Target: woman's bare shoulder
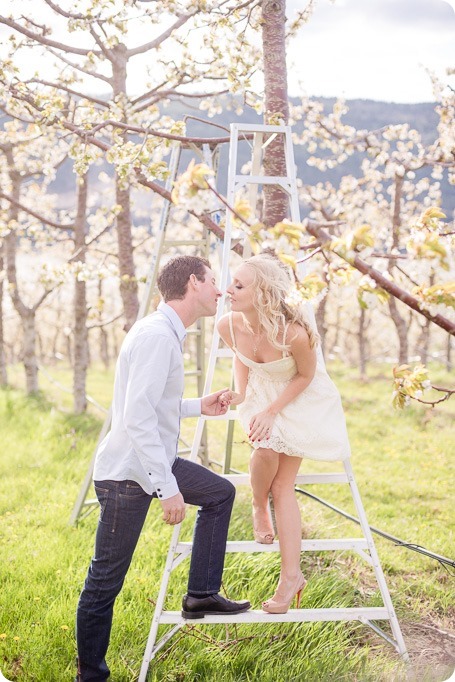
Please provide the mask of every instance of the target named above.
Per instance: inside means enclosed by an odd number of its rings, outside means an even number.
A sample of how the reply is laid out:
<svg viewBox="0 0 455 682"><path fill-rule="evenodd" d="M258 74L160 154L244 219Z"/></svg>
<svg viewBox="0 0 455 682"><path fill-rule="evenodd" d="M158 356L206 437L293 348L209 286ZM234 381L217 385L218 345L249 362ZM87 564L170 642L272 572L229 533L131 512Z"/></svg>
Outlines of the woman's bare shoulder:
<svg viewBox="0 0 455 682"><path fill-rule="evenodd" d="M305 327L295 321L289 325L287 332L286 342L291 345L291 349L295 347L299 347L300 348L304 347L310 349L310 340L308 332Z"/></svg>

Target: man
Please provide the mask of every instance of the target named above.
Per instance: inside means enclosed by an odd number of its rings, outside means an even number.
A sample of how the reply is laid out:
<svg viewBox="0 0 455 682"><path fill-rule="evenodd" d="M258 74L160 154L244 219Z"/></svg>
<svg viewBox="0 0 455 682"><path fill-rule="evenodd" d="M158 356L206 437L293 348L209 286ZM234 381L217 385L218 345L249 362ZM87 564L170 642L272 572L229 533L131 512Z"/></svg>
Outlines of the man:
<svg viewBox="0 0 455 682"><path fill-rule="evenodd" d="M187 328L201 316L214 316L220 295L209 262L199 257L180 256L171 260L162 270L158 279L158 287L163 298L156 312L137 322L126 336L118 358L115 377L111 430L98 448L94 471L95 489L101 508L93 557L79 602L77 616L78 682L93 682L107 679L110 673L104 657L108 648L115 600L122 587L152 499L157 497L162 506L164 522L171 525L179 524L185 516L185 502L199 506L194 533L187 594L183 598L182 617L193 619L209 614L235 614L248 610L251 603L230 601L218 594L221 584L228 528L235 492L231 483L198 464L176 457L181 416L221 415L228 409L218 399L223 390L199 399L182 400L184 381L182 346Z"/></svg>

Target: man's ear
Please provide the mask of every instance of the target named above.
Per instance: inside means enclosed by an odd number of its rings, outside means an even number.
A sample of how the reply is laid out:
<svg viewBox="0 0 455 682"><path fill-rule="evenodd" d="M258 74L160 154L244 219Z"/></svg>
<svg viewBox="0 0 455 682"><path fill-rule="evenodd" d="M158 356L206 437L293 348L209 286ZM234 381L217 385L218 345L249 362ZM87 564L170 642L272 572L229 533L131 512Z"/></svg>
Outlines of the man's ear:
<svg viewBox="0 0 455 682"><path fill-rule="evenodd" d="M195 274L194 273L190 275L189 280L189 286L190 284L193 288L197 288L197 284L199 280L197 278Z"/></svg>

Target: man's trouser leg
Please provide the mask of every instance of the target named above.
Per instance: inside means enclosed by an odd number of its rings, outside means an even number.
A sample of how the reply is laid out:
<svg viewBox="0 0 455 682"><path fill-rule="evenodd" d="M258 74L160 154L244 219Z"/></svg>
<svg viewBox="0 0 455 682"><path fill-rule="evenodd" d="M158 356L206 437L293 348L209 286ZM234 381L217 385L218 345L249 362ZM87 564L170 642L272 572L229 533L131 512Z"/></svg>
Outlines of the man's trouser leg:
<svg viewBox="0 0 455 682"><path fill-rule="evenodd" d="M100 503L100 515L95 544L95 551L78 605L77 616L77 637L79 676L80 682L97 682L109 678L109 670L105 658L108 647L112 622L114 602L121 589L127 572L153 496L145 493L139 485L132 481L101 481L95 483L95 490Z"/></svg>
<svg viewBox="0 0 455 682"><path fill-rule="evenodd" d="M235 488L230 482L206 468L188 460L178 458L174 464L173 469L178 485L186 503L199 506L193 537L193 544L188 584L188 593L193 596L206 596L219 593L221 585L229 523L235 496Z"/></svg>

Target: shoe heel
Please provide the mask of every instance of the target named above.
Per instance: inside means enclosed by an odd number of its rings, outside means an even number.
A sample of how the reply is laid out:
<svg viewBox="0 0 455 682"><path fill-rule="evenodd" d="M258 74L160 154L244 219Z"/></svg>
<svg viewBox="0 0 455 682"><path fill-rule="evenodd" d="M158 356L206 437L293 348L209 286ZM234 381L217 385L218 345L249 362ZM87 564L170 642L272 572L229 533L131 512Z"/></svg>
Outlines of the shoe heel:
<svg viewBox="0 0 455 682"><path fill-rule="evenodd" d="M300 607L301 598L302 592L306 586L307 582L304 578L303 581L303 582L298 590L296 594L296 608L299 609Z"/></svg>

